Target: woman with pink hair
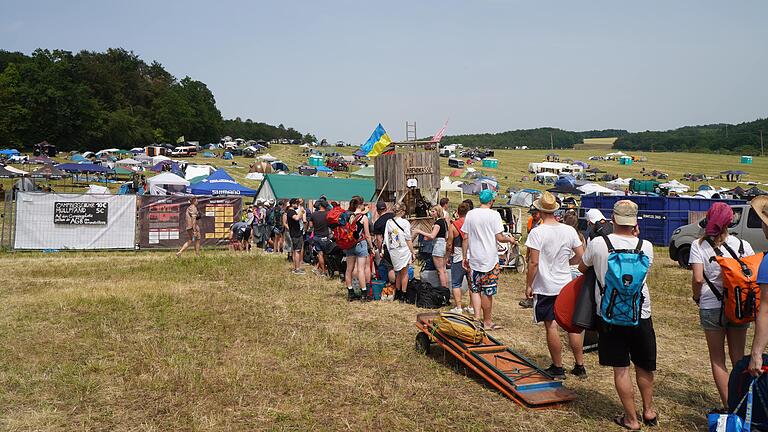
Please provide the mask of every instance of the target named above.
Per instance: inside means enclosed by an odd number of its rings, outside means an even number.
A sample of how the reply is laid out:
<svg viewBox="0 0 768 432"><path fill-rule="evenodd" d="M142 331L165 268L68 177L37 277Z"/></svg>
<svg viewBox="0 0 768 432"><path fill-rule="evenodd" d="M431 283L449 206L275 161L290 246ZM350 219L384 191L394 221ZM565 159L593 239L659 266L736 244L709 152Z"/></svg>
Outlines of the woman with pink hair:
<svg viewBox="0 0 768 432"><path fill-rule="evenodd" d="M693 300L699 307L700 322L705 334L713 377L721 399L723 407L727 407L729 373L725 356L725 347L726 341L732 366L744 356L748 324L740 325L729 323L722 312L723 279L720 266L714 259L715 255L720 255L738 258L755 254L748 242L729 235L728 228L733 222L734 211L725 203L716 202L709 209L706 216L706 225L704 235L699 239L692 242L689 261L692 268L692 284ZM719 408L712 410L718 412L723 410Z"/></svg>

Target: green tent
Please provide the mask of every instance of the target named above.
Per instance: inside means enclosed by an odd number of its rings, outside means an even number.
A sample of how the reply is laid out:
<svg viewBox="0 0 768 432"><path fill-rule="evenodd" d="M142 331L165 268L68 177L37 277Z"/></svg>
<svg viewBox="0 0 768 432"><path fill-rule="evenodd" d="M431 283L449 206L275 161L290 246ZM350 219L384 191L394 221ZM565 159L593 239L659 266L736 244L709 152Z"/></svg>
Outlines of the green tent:
<svg viewBox="0 0 768 432"><path fill-rule="evenodd" d="M375 185L372 180L335 178L329 177L318 177L294 175L266 174L256 194L256 199L279 199L302 198L306 200L318 199L323 194L328 200L343 201L348 201L355 195L361 196L366 200L372 200L375 192Z"/></svg>
<svg viewBox="0 0 768 432"><path fill-rule="evenodd" d="M350 173L351 178L352 177L363 178L370 178L374 177L375 172L374 170L374 166L372 165L368 165L370 166L363 167L360 169L354 172Z"/></svg>
<svg viewBox="0 0 768 432"><path fill-rule="evenodd" d="M116 166L113 170L116 175L125 175L129 176L134 174L135 172L131 170L122 167Z"/></svg>

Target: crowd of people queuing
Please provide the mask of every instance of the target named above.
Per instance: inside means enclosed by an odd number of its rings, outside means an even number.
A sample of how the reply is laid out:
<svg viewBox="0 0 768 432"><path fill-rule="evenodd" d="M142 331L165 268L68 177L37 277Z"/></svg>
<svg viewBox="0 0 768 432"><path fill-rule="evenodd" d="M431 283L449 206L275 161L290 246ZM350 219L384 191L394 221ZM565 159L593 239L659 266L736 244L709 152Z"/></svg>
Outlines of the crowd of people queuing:
<svg viewBox="0 0 768 432"><path fill-rule="evenodd" d="M523 307L531 307L534 321L542 325L552 364L545 371L557 380L566 378L559 328L555 318L554 304L561 291L571 280L593 268L596 278L594 292L599 340L598 353L599 364L613 369L614 382L624 413L613 420L621 427L632 430L657 425L657 413L653 404L653 390L657 356L656 338L651 311L651 287L646 275L655 258L651 242L639 240L638 205L629 199L616 202L609 221L597 208L586 212L586 230L579 231L577 212L571 209L563 210L555 196L545 191L532 205L527 226L527 271ZM340 253L346 256L346 270L343 279L349 301L370 299L372 278L383 279L393 284L396 299L404 299L411 276L409 269L418 255L413 240L431 243L430 257L441 286L450 289L452 296L451 312L473 315L488 332L503 328L494 320L493 309L500 273L498 245L502 243L516 244L516 238L505 233L501 216L493 209L496 193L485 189L478 196L479 206L475 207L472 200L463 200L452 213L445 198L428 211L434 222L430 229L415 228L407 219L405 205L377 202L372 209L360 196L353 197L344 208L354 241ZM744 356L749 323L734 323L725 318L722 301L723 275L715 256L745 257L755 254L748 241L729 235L728 228L734 220L733 210L726 203L713 203L707 214L704 236L692 243L690 255L692 299L699 308L700 323L708 350L712 376L723 405L710 412L724 412L728 404L729 359L732 367ZM342 205L321 197L309 208L301 197L288 200L259 200L244 210L242 220L232 225L230 238L237 249L248 250L253 246L276 254L287 254L294 274L302 274L306 248L316 256L313 272L327 275L334 241L329 213ZM631 262L641 266L636 321L631 325L618 325L605 315L603 298L612 282L609 278L617 251L631 251L641 258ZM759 311L748 371L754 375L762 374L762 354L768 343L768 308L762 307ZM570 374L585 378L583 332L566 335L575 362ZM193 245L199 253L200 232L196 222L199 218L193 199L186 216L189 240L178 253ZM768 238L768 197L759 197L750 204L763 222L763 231ZM642 401L640 416L636 410L630 364L634 365L636 382ZM767 258L759 268L757 283L768 284L768 263ZM768 285L761 292L768 293Z"/></svg>

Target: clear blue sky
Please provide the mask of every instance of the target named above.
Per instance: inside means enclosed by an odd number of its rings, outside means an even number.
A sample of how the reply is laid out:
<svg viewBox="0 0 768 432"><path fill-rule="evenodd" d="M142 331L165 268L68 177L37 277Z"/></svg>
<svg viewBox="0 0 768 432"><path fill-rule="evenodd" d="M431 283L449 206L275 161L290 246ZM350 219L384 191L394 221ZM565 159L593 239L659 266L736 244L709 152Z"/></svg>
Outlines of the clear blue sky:
<svg viewBox="0 0 768 432"><path fill-rule="evenodd" d="M419 136L431 135L449 118L448 134L490 132L549 126L573 130L620 128L636 131L720 122L738 123L765 117L768 110L768 1L667 0L661 1L514 1L510 0L348 1L107 1L18 1L0 0L0 48L28 53L37 48L102 51L109 47L124 47L149 62L156 59L178 78L188 75L209 85L225 118L239 117L289 126L333 140L363 142L380 121L394 139L403 139L405 120L417 121Z"/></svg>

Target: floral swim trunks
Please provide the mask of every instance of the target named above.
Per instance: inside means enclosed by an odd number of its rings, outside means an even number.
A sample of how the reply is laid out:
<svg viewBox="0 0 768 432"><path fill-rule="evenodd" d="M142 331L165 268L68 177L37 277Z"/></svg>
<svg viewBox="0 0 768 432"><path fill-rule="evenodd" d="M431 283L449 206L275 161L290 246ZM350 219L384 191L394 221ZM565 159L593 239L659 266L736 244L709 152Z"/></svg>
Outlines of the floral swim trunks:
<svg viewBox="0 0 768 432"><path fill-rule="evenodd" d="M487 272L472 271L472 284L471 289L473 293L480 293L487 296L494 296L497 292L497 288L500 271L498 263L491 271Z"/></svg>

